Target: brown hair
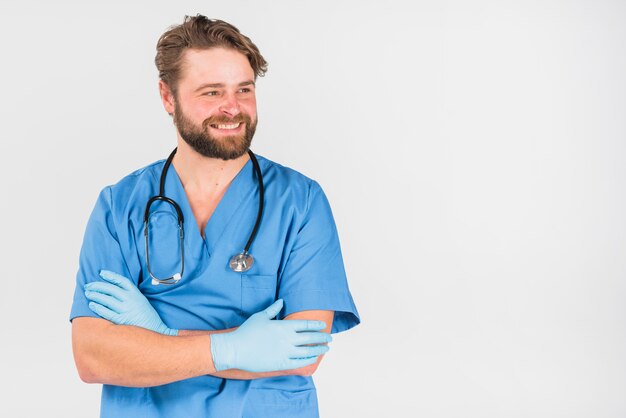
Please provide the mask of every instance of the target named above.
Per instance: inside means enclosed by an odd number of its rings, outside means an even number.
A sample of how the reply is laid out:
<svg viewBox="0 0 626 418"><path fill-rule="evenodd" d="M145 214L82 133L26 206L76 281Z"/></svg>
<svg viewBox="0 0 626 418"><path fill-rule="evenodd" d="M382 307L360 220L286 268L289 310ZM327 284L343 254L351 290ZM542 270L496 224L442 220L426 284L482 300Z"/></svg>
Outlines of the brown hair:
<svg viewBox="0 0 626 418"><path fill-rule="evenodd" d="M159 39L157 43L157 53L155 59L155 63L159 72L160 79L167 84L176 96L177 84L180 78L182 58L185 49L208 49L216 47L230 48L239 51L247 57L256 76L264 76L267 69L267 63L254 43L234 26L224 21L209 19L201 14L194 16L185 16L183 23L169 28Z"/></svg>

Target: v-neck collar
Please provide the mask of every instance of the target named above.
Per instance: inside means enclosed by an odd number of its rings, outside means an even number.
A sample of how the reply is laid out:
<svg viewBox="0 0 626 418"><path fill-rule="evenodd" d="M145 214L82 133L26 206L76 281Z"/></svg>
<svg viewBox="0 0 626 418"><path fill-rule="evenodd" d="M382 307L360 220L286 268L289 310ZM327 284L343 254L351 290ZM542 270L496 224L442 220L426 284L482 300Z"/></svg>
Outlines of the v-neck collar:
<svg viewBox="0 0 626 418"><path fill-rule="evenodd" d="M173 198L179 205L183 213L184 219L184 237L186 254L196 254L200 246L205 248L209 257L214 253L215 248L218 244L220 239L230 220L255 185L251 167L253 163L249 159L233 179L213 212L204 229L204 240L201 236L197 221L194 215L182 183L172 163L166 176L165 191L166 196Z"/></svg>

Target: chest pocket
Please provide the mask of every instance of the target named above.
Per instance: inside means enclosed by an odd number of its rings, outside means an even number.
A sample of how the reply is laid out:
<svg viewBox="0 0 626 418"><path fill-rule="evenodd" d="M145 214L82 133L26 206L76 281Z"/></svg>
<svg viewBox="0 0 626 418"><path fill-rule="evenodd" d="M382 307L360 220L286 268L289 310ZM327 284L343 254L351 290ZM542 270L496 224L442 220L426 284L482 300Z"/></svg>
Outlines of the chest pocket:
<svg viewBox="0 0 626 418"><path fill-rule="evenodd" d="M242 287L241 292L242 297L241 302L241 309L243 314L247 317L268 307L275 301L277 281L276 275L252 275L242 274L242 278L241 283Z"/></svg>

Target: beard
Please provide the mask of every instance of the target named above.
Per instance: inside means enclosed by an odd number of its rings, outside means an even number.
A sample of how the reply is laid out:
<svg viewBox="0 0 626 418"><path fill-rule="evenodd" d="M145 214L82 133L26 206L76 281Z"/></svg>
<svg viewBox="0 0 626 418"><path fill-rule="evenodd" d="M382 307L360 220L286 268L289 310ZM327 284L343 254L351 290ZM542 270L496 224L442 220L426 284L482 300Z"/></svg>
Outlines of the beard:
<svg viewBox="0 0 626 418"><path fill-rule="evenodd" d="M205 157L222 159L223 160L231 160L240 157L249 150L256 129L258 118L253 121L249 115L241 113L233 118L228 118L224 116L213 116L208 118L203 121L201 126L196 125L188 118L184 114L180 106L176 105L174 115L174 122L182 139L194 150ZM239 123L245 123L244 132L236 135L216 137L209 132L210 125L223 124L236 124Z"/></svg>

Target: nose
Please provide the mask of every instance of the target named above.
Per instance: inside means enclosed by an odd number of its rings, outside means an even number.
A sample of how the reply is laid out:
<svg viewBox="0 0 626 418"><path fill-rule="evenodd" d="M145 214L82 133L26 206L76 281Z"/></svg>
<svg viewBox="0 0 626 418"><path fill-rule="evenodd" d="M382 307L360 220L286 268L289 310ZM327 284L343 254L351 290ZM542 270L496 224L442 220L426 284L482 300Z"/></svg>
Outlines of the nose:
<svg viewBox="0 0 626 418"><path fill-rule="evenodd" d="M220 105L219 110L224 114L231 118L237 116L240 112L240 108L239 103L236 97L231 94L224 95L224 99Z"/></svg>

